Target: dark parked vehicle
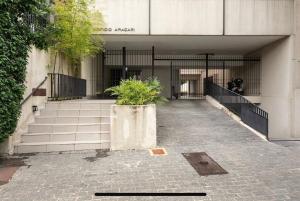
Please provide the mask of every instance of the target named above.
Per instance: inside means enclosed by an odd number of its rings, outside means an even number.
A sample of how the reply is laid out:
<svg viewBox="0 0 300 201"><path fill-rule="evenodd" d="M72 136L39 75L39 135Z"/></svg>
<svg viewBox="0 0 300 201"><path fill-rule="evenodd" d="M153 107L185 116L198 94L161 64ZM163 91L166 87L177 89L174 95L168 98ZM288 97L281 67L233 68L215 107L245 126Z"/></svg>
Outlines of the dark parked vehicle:
<svg viewBox="0 0 300 201"><path fill-rule="evenodd" d="M236 78L238 79L235 79L227 83L228 85L228 89L238 94L243 95L244 95L243 80L240 78Z"/></svg>

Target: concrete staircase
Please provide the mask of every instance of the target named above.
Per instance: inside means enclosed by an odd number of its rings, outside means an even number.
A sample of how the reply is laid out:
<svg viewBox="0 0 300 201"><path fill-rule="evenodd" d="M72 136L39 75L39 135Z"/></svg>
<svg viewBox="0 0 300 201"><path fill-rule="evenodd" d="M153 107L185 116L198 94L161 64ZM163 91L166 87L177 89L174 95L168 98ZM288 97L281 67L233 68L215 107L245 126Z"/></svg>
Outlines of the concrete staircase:
<svg viewBox="0 0 300 201"><path fill-rule="evenodd" d="M95 149L110 149L110 106L115 102L112 100L75 100L73 101L66 101L50 102L46 103L45 109L40 110L40 115L35 117L35 122L28 125L28 132L21 136L21 142L15 146L15 153L51 152L54 151L69 151Z"/></svg>

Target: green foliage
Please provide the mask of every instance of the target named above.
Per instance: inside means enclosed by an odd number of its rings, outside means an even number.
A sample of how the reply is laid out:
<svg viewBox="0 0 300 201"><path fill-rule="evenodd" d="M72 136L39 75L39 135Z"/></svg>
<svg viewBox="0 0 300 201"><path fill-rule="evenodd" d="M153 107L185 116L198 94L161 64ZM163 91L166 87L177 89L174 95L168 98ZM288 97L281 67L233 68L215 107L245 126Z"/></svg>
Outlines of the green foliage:
<svg viewBox="0 0 300 201"><path fill-rule="evenodd" d="M78 64L83 57L88 55L92 55L102 50L103 48L103 43L102 38L98 35L93 36L92 34L100 29L103 25L102 16L100 12L94 11L94 12L89 8L93 2L90 0L55 0L53 6L52 10L54 15L54 26L55 30L52 37L52 49L56 52L62 53L70 59L73 64Z"/></svg>
<svg viewBox="0 0 300 201"><path fill-rule="evenodd" d="M116 95L118 97L116 103L119 105L140 105L155 104L161 102L166 101L166 99L160 95L162 89L160 85L160 82L156 79L148 80L144 82L135 78L131 78L126 80L122 80L119 86L112 87L106 90L106 92L111 92L112 95Z"/></svg>
<svg viewBox="0 0 300 201"><path fill-rule="evenodd" d="M34 45L40 48L45 48L49 45L47 40L45 40L46 34L50 29L47 24L45 17L49 12L49 8L44 0L0 0L0 106L0 141L2 141L10 134L14 132L20 112L20 103L23 97L24 89L25 89L24 84L26 73L26 68L28 53L30 50L30 45ZM28 15L34 16L35 21L29 21Z"/></svg>

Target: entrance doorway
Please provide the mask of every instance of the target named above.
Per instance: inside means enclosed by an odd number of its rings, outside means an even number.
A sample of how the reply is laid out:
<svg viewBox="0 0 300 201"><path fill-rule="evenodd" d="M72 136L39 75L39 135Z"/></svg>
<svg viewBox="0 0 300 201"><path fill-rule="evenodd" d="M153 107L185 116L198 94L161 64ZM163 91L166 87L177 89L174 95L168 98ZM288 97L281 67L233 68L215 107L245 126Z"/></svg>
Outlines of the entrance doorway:
<svg viewBox="0 0 300 201"><path fill-rule="evenodd" d="M200 68L202 67L200 66L185 66L178 64L177 65L172 62L171 67L171 90L172 98L179 99L204 99L204 98L203 78L205 77L205 70Z"/></svg>

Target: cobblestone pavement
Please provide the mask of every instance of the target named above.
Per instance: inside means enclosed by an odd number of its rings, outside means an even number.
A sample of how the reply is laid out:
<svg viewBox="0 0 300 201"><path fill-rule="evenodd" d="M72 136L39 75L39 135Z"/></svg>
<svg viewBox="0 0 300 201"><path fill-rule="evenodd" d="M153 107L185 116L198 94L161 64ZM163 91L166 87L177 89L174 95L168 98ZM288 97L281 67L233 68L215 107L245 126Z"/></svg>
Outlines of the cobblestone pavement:
<svg viewBox="0 0 300 201"><path fill-rule="evenodd" d="M300 142L281 142L273 143L265 141L238 124L221 111L214 108L204 101L174 101L158 108L158 135L159 145L166 148L168 155L161 157L150 156L148 150L134 151L94 152L96 151L82 152L37 154L29 157L25 162L31 166L21 167L16 173L10 183L0 186L0 200L5 201L64 200L62 201L92 200L194 200L300 200ZM200 177L182 156L182 152L197 152L205 151L226 170L230 173L223 175ZM94 197L94 192L206 192L208 197Z"/></svg>

